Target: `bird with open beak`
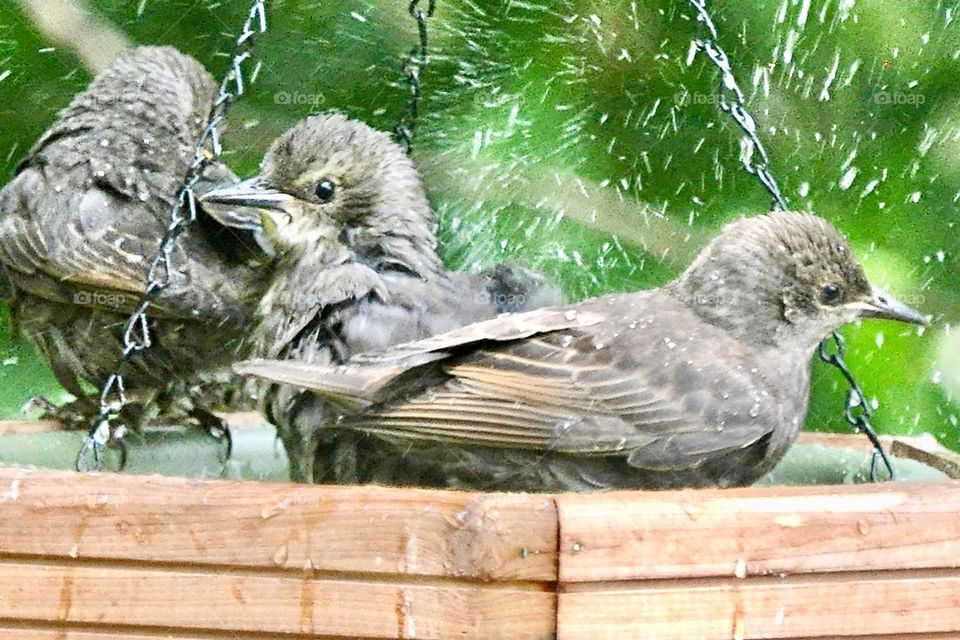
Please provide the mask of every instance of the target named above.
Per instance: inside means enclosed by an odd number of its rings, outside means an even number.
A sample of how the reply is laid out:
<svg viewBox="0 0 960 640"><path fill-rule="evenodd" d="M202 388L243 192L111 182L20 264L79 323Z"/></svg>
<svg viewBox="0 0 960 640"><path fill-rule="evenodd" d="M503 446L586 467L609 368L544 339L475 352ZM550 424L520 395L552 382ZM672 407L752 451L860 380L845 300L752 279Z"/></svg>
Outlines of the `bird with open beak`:
<svg viewBox="0 0 960 640"><path fill-rule="evenodd" d="M88 395L83 383L102 386L119 360L124 323L144 292L151 263L170 220L171 211L217 93L217 83L198 62L170 47L140 47L126 54L97 75L86 90L76 96L18 166L15 177L0 191L0 267L11 284L9 300L14 318L45 355L58 381L78 399L70 405L50 412L73 427L89 427L98 412L97 397ZM235 362L245 326L251 319L261 279L249 261L260 255L255 244L200 213L170 256L170 285L159 293L149 311L152 346L132 359L123 376L129 404L122 415L127 426L138 427L157 413L157 399L178 397L183 388L193 388L200 374ZM237 179L227 167L217 162L208 166L196 189ZM198 401L186 410L211 429L222 423ZM178 403L170 403L168 419L182 419ZM178 393L162 393L174 385Z"/></svg>
<svg viewBox="0 0 960 640"><path fill-rule="evenodd" d="M264 278L269 283L258 305L255 327L250 337L252 353L269 358L294 359L324 365L340 364L354 354L426 337L502 313L558 303L560 293L536 274L516 266L502 266L480 274L448 272L437 255L433 216L416 170L404 151L384 133L338 114L311 116L280 136L265 155L259 177L207 192L200 202L222 225L252 232L264 251L276 259ZM357 435L322 428L327 416L326 403L294 387L264 383L258 393L261 409L277 427L291 463L291 478L297 481L321 481L347 477L353 461L364 456Z"/></svg>
<svg viewBox="0 0 960 640"><path fill-rule="evenodd" d="M366 434L382 440L381 459L404 461L397 465L370 465L365 481L492 490L561 491L606 488L660 488L746 485L756 480L782 458L802 427L807 411L812 357L818 343L833 330L861 318L880 318L925 325L925 317L870 284L844 237L824 219L808 213L780 212L743 219L726 227L677 279L660 289L600 297L580 303L503 316L380 352L357 355L339 367L287 361L249 361L234 370L311 390L337 409L336 430Z"/></svg>

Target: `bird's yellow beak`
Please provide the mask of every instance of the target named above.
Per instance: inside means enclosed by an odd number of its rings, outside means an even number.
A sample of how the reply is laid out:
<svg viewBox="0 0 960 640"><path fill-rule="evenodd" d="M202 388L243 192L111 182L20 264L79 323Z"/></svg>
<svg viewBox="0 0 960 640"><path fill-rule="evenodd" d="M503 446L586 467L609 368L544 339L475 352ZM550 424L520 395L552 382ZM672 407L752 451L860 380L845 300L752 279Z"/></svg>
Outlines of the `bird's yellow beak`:
<svg viewBox="0 0 960 640"><path fill-rule="evenodd" d="M239 183L223 186L204 193L199 200L205 211L221 224L227 227L244 229L263 232L289 222L295 205L295 197L281 191L261 178L257 177Z"/></svg>
<svg viewBox="0 0 960 640"><path fill-rule="evenodd" d="M850 302L849 306L857 310L860 317L888 319L907 323L923 325L929 324L928 319L918 311L898 300L887 292L874 287L871 294L863 299Z"/></svg>

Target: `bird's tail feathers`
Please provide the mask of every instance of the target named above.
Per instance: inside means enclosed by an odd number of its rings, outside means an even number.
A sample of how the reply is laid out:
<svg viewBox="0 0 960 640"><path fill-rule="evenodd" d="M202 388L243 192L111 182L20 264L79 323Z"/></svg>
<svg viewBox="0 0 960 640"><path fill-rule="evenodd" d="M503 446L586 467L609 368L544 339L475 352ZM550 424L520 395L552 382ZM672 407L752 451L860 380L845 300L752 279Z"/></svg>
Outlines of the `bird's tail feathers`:
<svg viewBox="0 0 960 640"><path fill-rule="evenodd" d="M274 382L287 384L307 389L335 404L346 409L358 410L369 406L378 400L378 394L384 387L403 373L409 370L410 366L360 366L352 365L328 366L291 361L258 359L236 363L232 370L241 375L252 375Z"/></svg>

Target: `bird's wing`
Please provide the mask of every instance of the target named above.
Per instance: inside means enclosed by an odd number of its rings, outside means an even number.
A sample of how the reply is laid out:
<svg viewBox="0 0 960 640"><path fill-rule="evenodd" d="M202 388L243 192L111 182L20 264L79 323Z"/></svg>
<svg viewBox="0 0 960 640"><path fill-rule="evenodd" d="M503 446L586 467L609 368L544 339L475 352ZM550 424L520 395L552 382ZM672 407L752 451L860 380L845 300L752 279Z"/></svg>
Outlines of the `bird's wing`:
<svg viewBox="0 0 960 640"><path fill-rule="evenodd" d="M194 147L215 96L216 83L198 62L170 47L140 47L119 58L96 76L87 89L76 96L18 166L16 177L0 192L0 262L18 289L51 300L124 312L134 308L145 288L148 270L169 222L173 203L194 157ZM155 300L154 314L209 321L242 321L249 315L246 285L253 277L240 257L235 259L211 238L210 228L198 220L181 238L171 257L170 284ZM236 178L224 165L211 165L196 188L203 191L203 181L232 181Z"/></svg>
<svg viewBox="0 0 960 640"><path fill-rule="evenodd" d="M0 259L13 271L26 275L42 275L70 285L83 285L116 291L142 290L145 278L142 266L146 259L144 254L130 251L136 239L118 236L108 218L120 218L126 204L123 199L108 191L94 186L80 190L58 188L47 179L42 169L30 167L23 172L5 189L2 206L3 218L0 224ZM119 260L101 254L103 248L109 249Z"/></svg>
<svg viewBox="0 0 960 640"><path fill-rule="evenodd" d="M540 285L532 272L503 268L497 272L497 278L484 274L467 274L442 270L425 277L407 272L383 270L379 272L389 296L386 300L371 299L351 307L351 313L343 315L341 333L349 354L359 354L351 362L381 362L402 358L408 353L420 351L435 351L447 344L460 349L479 340L499 339L503 336L510 340L519 331L540 331L560 321L565 326L571 322L569 308L562 313L534 314L520 318L512 316L481 325L471 324L493 319L507 307L550 300L546 294L535 300L533 291ZM439 339L423 340L425 336L443 336ZM545 304L530 307L535 309L549 306ZM469 325L469 330L458 330Z"/></svg>
<svg viewBox="0 0 960 640"><path fill-rule="evenodd" d="M500 343L518 340L541 333L595 325L601 322L604 316L594 312L573 312L568 308L555 308L501 316L421 340L405 343L383 351L357 354L344 365L336 367L281 360L257 359L234 364L234 370L241 375L251 375L309 389L343 406L365 406L384 400L379 394L406 373L415 376L425 365L444 360L485 343Z"/></svg>
<svg viewBox="0 0 960 640"><path fill-rule="evenodd" d="M449 380L421 394L390 401L391 387L380 390L381 403L340 424L393 438L424 439L467 445L522 448L581 455L624 455L632 466L649 470L693 468L718 455L747 447L768 435L773 427L772 406L758 405L758 392L747 378L709 364L678 386L676 379L663 379L656 370L664 354L651 354L651 366L634 366L611 349L597 349L591 337L558 331L496 348L483 349L443 369ZM724 378L723 387L711 386L711 380ZM711 421L705 418L708 411L718 412Z"/></svg>
<svg viewBox="0 0 960 640"><path fill-rule="evenodd" d="M624 455L636 468L695 468L708 457L746 447L767 435L774 426L771 403L756 407L758 394L748 376L725 368L708 355L717 345L708 345L692 365L673 369L670 376L658 370L673 357L668 344L649 336L652 347L645 362L635 362L631 351L598 344L591 330L541 318L541 327L556 326L553 330L529 332L521 313L507 326L501 322L509 316L466 328L394 350L422 360L414 367L410 360L363 357L375 364L349 364L338 369L279 362L248 363L237 370L311 389L356 413L337 424L398 439L423 439L461 444L520 448L586 455ZM470 345L473 351L462 356L450 345ZM470 335L487 335L488 340L469 340ZM566 317L561 309L552 320ZM581 314L586 321L594 314Z"/></svg>
<svg viewBox="0 0 960 640"><path fill-rule="evenodd" d="M152 258L158 251L165 226L157 209L167 210L174 194L149 206L134 196L118 191L108 184L95 182L80 188L63 188L49 177L42 166L30 166L20 173L0 194L0 260L17 286L35 295L56 301L125 310L133 309L144 290ZM224 272L231 269L203 238L200 229L192 229L180 242L171 256L171 285L155 302L155 314L185 317L223 317L238 305L240 278L231 278Z"/></svg>
<svg viewBox="0 0 960 640"><path fill-rule="evenodd" d="M601 312L576 310L575 305L540 309L521 313L505 314L491 319L473 323L463 327L417 341L405 343L380 352L362 353L350 358L349 365L383 365L403 362L410 358L416 358L424 354L441 352L456 353L488 343L500 343L516 341L539 334L597 325L606 318Z"/></svg>

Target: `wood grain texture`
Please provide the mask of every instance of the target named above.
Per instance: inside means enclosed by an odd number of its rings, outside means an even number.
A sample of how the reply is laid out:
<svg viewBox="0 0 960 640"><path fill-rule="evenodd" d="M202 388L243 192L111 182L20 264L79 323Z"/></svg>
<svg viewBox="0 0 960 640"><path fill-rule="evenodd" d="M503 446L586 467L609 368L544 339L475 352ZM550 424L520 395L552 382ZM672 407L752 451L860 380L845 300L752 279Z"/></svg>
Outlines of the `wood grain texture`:
<svg viewBox="0 0 960 640"><path fill-rule="evenodd" d="M740 581L732 579L699 585L692 581L679 582L674 586L638 583L629 584L579 585L590 589L560 594L558 615L558 640L621 640L625 638L641 638L645 640L835 638L877 634L909 639L911 633L947 633L960 631L960 575L941 575L899 577L868 574L812 579L760 579Z"/></svg>
<svg viewBox="0 0 960 640"><path fill-rule="evenodd" d="M557 496L560 523L560 580L565 583L611 580L749 575L824 571L828 572L943 567L960 568L960 482L933 484L886 483L866 486L782 487L663 492L623 492Z"/></svg>
<svg viewBox="0 0 960 640"><path fill-rule="evenodd" d="M493 494L366 487L332 487L58 472L0 468L0 640L149 640L153 638L271 640L283 638L374 639L403 638L523 639L638 638L658 640L777 638L794 640L853 637L863 640L960 640L960 482L909 484L549 495Z"/></svg>
<svg viewBox="0 0 960 640"><path fill-rule="evenodd" d="M0 469L0 557L31 557L202 565L399 575L441 576L483 580L556 580L557 520L552 497L511 494L487 494L364 487L338 487L222 481L204 481L159 477Z"/></svg>
<svg viewBox="0 0 960 640"><path fill-rule="evenodd" d="M65 625L36 623L6 623L0 620L0 640L218 640L226 637L232 640L297 640L310 637L315 639L320 637L300 634L245 634L232 631L218 632L200 632L194 633L171 629L165 629L161 631L149 630L132 630L128 628L113 628L109 627L72 629Z"/></svg>
<svg viewBox="0 0 960 640"><path fill-rule="evenodd" d="M542 589L464 583L422 584L315 578L308 572L295 581L288 576L145 569L133 567L65 567L31 563L4 562L0 564L0 617L82 624L104 624L223 631L291 633L376 638L545 638L553 634L554 594Z"/></svg>
<svg viewBox="0 0 960 640"><path fill-rule="evenodd" d="M298 640L302 638L311 638L315 640L322 637L299 634L247 634L232 632L193 633L167 630L160 632L139 632L121 629L99 630L71 630L56 626L42 627L5 626L0 621L0 640L217 640L221 638L229 638L233 640ZM952 632L943 633L902 633L878 635L874 634L857 636L855 640L960 640L960 634ZM790 640L826 640L822 636L818 637L791 638ZM328 636L332 640L345 640L342 638L332 638ZM355 638L351 640L368 640Z"/></svg>

